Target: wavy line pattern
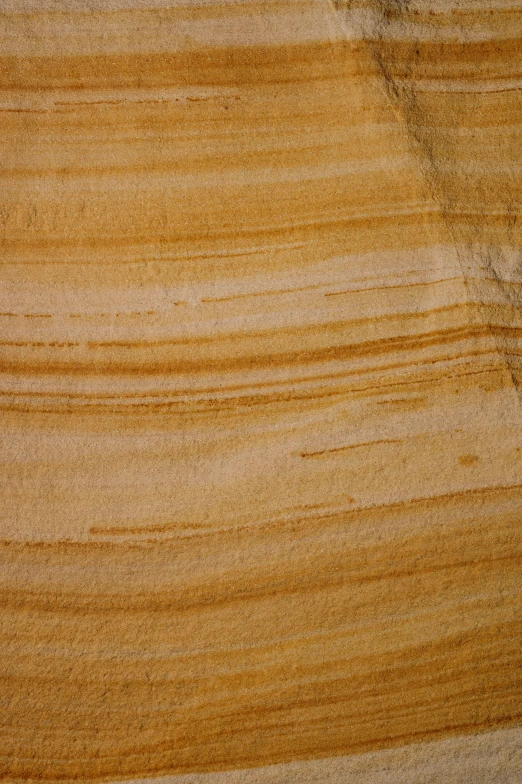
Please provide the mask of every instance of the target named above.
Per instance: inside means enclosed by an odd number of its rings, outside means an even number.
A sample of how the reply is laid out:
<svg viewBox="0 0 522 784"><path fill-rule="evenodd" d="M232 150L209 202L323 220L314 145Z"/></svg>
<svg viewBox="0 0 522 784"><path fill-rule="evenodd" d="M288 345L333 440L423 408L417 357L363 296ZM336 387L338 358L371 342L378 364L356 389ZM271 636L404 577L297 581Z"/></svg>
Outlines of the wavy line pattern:
<svg viewBox="0 0 522 784"><path fill-rule="evenodd" d="M2 421L0 543L0 777L10 782L141 781L159 776L194 784L240 781L380 784L439 781L517 784L522 682L522 474L521 361L522 9L504 0L117 0L3 0L0 15L0 417Z"/></svg>

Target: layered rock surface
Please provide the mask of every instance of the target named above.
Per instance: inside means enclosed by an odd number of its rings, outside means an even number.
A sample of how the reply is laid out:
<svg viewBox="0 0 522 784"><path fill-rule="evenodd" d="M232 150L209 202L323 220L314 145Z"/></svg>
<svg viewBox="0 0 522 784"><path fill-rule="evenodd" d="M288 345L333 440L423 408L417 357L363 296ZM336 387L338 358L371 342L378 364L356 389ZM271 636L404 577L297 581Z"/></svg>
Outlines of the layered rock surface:
<svg viewBox="0 0 522 784"><path fill-rule="evenodd" d="M522 478L520 179L522 10L506 3L290 0L174 2L170 0L4 0L0 5L0 277L0 384L2 509L0 516L1 773L7 781L112 781L183 775L179 782L482 782L516 783L520 768Z"/></svg>

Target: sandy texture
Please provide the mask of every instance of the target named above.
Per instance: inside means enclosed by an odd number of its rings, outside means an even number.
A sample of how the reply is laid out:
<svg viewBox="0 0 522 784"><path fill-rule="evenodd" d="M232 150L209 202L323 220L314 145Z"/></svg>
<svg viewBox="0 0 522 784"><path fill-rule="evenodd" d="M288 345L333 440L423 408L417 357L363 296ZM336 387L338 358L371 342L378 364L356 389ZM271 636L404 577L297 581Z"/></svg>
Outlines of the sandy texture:
<svg viewBox="0 0 522 784"><path fill-rule="evenodd" d="M9 781L87 782L197 774L191 781L515 784L522 717L522 414L520 394L522 258L520 253L522 9L506 2L267 0L164 0L3 0L0 4L0 465L0 707L0 774Z"/></svg>
<svg viewBox="0 0 522 784"><path fill-rule="evenodd" d="M412 784L432 784L440 781L455 784L519 784L522 767L522 729L516 728L428 743L422 743L397 749L305 762L297 762L252 769L200 774L195 774L140 780L141 784L295 784L300 781L309 784ZM133 781L124 784L137 784Z"/></svg>

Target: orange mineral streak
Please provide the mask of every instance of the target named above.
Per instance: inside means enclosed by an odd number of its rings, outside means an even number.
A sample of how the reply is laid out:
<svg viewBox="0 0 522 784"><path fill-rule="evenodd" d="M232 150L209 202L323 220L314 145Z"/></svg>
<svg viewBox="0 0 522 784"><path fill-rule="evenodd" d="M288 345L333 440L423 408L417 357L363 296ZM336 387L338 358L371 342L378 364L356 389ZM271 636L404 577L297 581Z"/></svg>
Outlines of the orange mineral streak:
<svg viewBox="0 0 522 784"><path fill-rule="evenodd" d="M522 455L521 362L522 10L493 4L370 2L182 2L7 0L0 10L0 493L0 775L9 782L90 782L245 769L294 762L355 755L397 747L484 732L469 747L469 765L481 757L490 782L505 784L516 750L512 726L522 724ZM353 782L344 768L325 762L324 772L274 773L269 782ZM444 760L435 772L413 751L410 783L452 779Z"/></svg>

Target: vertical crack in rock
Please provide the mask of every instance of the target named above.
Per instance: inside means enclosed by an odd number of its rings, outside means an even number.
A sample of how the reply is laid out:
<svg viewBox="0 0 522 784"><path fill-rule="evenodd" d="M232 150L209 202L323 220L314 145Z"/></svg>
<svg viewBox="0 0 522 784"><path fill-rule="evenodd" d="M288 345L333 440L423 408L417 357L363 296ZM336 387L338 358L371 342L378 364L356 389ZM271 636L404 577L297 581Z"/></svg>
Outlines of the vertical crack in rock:
<svg viewBox="0 0 522 784"><path fill-rule="evenodd" d="M506 113L513 123L522 116L522 91L506 85L509 74L495 66L496 62L509 63L515 76L521 55L504 52L510 43L505 34L496 36L501 29L500 10L482 8L466 14L464 6L456 2L443 9L433 3L411 0L370 0L366 4L354 0L331 0L344 28L367 42L381 74L387 94L400 113L414 154L455 246L468 296L491 328L498 351L505 361L516 391L521 398L522 366L510 349L510 338L522 315L522 248L519 216L521 197L517 170L518 134L502 128L502 117L495 128L495 112L501 115L503 95L509 103ZM497 145L483 132L483 126L491 126L491 133L498 131ZM498 82L498 89L481 88L481 79ZM485 293L485 281L494 287L493 293ZM492 29L484 32L483 25L487 18Z"/></svg>

